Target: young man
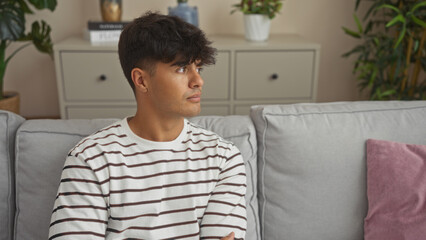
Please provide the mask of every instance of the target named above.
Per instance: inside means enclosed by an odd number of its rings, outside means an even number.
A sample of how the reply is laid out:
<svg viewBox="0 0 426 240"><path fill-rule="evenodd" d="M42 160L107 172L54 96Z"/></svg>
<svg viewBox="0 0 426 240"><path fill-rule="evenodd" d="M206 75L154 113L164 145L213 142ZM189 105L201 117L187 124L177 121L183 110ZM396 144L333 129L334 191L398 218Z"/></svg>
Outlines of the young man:
<svg viewBox="0 0 426 240"><path fill-rule="evenodd" d="M125 27L121 35L119 45L119 56L124 73L134 91L138 108L135 116L126 118L100 130L79 142L70 152L66 160L51 220L49 239L235 239L244 239L246 227L246 211L245 207L246 179L245 168L240 152L234 145L215 134L190 123L186 118L199 114L203 80L200 75L201 67L207 64L213 64L215 51L201 30L177 18L148 12Z"/></svg>

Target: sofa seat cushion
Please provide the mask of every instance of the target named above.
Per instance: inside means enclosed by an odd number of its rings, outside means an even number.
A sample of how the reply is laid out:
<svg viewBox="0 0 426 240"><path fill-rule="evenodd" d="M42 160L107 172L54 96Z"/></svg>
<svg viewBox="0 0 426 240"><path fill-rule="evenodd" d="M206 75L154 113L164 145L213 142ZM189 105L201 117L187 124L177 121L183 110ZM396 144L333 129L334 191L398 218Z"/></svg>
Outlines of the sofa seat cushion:
<svg viewBox="0 0 426 240"><path fill-rule="evenodd" d="M251 116L256 128L258 141L259 195L259 208L263 239L301 240L306 239L327 239L356 240L363 239L363 225L367 210L365 145L367 139L372 138L426 145L426 101L405 102L391 101L389 102L348 102L267 106L252 107Z"/></svg>
<svg viewBox="0 0 426 240"><path fill-rule="evenodd" d="M14 186L14 172L15 156L14 152L15 142L15 135L18 128L25 120L24 118L11 112L0 110L0 204L0 240L8 240L12 239L14 215L15 209Z"/></svg>

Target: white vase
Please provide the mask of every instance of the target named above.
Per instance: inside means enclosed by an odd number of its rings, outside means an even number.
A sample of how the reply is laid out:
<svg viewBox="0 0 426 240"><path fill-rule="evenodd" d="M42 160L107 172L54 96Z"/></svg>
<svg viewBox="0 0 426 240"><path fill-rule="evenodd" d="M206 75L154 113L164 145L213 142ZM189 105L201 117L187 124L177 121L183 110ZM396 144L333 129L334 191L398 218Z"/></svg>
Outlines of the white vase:
<svg viewBox="0 0 426 240"><path fill-rule="evenodd" d="M252 41L265 41L267 40L269 36L270 26L271 21L267 15L259 14L244 14L245 36L247 40Z"/></svg>

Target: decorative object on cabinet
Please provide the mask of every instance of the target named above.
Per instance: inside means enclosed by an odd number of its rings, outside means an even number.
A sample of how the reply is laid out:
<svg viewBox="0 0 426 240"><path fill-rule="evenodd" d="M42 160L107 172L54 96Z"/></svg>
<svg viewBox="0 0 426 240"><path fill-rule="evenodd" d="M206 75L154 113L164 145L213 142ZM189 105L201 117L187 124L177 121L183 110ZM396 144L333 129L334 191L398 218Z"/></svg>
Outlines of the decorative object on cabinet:
<svg viewBox="0 0 426 240"><path fill-rule="evenodd" d="M26 18L25 18L26 14L31 14L34 12L29 8L28 3L29 3L38 10L45 9L54 10L57 4L56 0L47 1L41 0L22 1L10 0L4 0L0 2L0 84L0 101L8 101L1 104L0 105L9 106L7 110L11 109L19 112L19 94L15 93L12 94L4 92L4 80L5 72L10 61L20 50L32 44L41 52L51 55L53 54L52 43L50 36L51 28L45 21L34 21L29 32L25 33ZM21 46L7 56L5 51L10 44L17 41L29 41L31 42ZM13 96L13 99L9 99L9 96ZM16 106L10 106L14 104Z"/></svg>
<svg viewBox="0 0 426 240"><path fill-rule="evenodd" d="M353 72L358 75L359 85L360 91L368 88L371 100L417 100L426 99L426 78L419 76L421 71L426 72L426 17L425 13L426 1L405 1L375 0L370 2L370 8L364 17L365 27L354 13L354 18L358 28L356 31L343 27L345 33L355 38L362 39L362 43L356 46L351 50L343 55L344 58L353 55L358 55ZM356 1L355 11L357 10L361 0Z"/></svg>
<svg viewBox="0 0 426 240"><path fill-rule="evenodd" d="M122 30L129 21L121 22L114 22L92 21L88 21L88 26L86 31L85 32L85 36L84 38L88 40L92 43L98 43L113 42L118 43Z"/></svg>
<svg viewBox="0 0 426 240"><path fill-rule="evenodd" d="M178 4L178 6L174 7L169 7L168 10L168 14L174 16L180 17L181 18L185 21L198 27L199 26L198 21L198 11L197 7L192 7L187 4L188 0L177 0Z"/></svg>
<svg viewBox="0 0 426 240"><path fill-rule="evenodd" d="M100 5L101 13L103 21L108 22L117 22L121 21L122 11L122 0L100 0Z"/></svg>
<svg viewBox="0 0 426 240"><path fill-rule="evenodd" d="M231 14L238 10L244 14L245 38L250 41L264 41L268 40L271 21L277 13L279 13L282 7L282 0L241 0L241 2L233 5L234 8L231 12Z"/></svg>
<svg viewBox="0 0 426 240"><path fill-rule="evenodd" d="M270 26L271 21L268 17L268 16L261 14L245 14L244 16L245 36L247 40L252 41L265 41L267 40L269 36Z"/></svg>
<svg viewBox="0 0 426 240"><path fill-rule="evenodd" d="M293 103L300 102L316 102L317 77L319 63L320 45L296 35L272 35L268 42L249 42L239 35L215 35L207 37L218 51L215 65L205 67L201 74L204 80L201 115L248 115L252 105ZM111 117L118 118L133 115L136 109L134 95L121 69L117 54L117 44L95 46L80 38L69 38L55 45L55 62L61 118L96 118Z"/></svg>

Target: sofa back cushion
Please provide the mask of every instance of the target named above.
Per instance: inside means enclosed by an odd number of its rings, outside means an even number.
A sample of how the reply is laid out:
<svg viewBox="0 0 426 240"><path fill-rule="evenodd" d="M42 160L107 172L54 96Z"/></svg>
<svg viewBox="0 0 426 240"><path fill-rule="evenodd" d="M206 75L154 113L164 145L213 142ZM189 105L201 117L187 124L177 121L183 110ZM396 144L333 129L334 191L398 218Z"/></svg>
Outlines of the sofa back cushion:
<svg viewBox="0 0 426 240"><path fill-rule="evenodd" d="M253 123L248 116L236 116L216 117L212 116L206 117L198 117L191 119L191 121L201 126L218 134L224 138L233 142L241 152L245 163L247 178L246 206L247 212L247 223L246 240L256 240L260 239L260 229L258 211L257 182L257 151L256 134Z"/></svg>
<svg viewBox="0 0 426 240"><path fill-rule="evenodd" d="M80 139L116 121L112 119L97 119L95 120L34 120L28 121L18 130L17 139L17 212L15 231L17 240L38 239L47 239L51 214L62 170L67 153ZM256 140L254 127L248 116L244 117L231 116L229 117L199 117L191 120L195 123L212 130L225 138L234 142L241 151L247 167L248 189L247 193L248 231L252 236L247 235L247 239L256 239L259 233L257 201L255 179L257 171L256 164Z"/></svg>
<svg viewBox="0 0 426 240"><path fill-rule="evenodd" d="M69 150L79 141L84 137L116 121L109 118L109 120L28 120L19 128L16 138L16 207L15 234L15 240L40 239L48 239L48 234L51 214L53 209L53 205L57 192L64 163Z"/></svg>
<svg viewBox="0 0 426 240"><path fill-rule="evenodd" d="M278 106L258 106L252 108L251 116L256 127L258 142L259 192L260 216L263 239L301 240L306 239L330 239L353 240L363 239L363 221L367 212L365 142L370 138L416 144L426 144L426 101L408 102L390 102L358 102L284 105Z"/></svg>
<svg viewBox="0 0 426 240"><path fill-rule="evenodd" d="M11 112L0 110L0 204L0 240L8 240L12 239L15 206L14 189L14 157L15 135L18 128L25 120L25 119Z"/></svg>

